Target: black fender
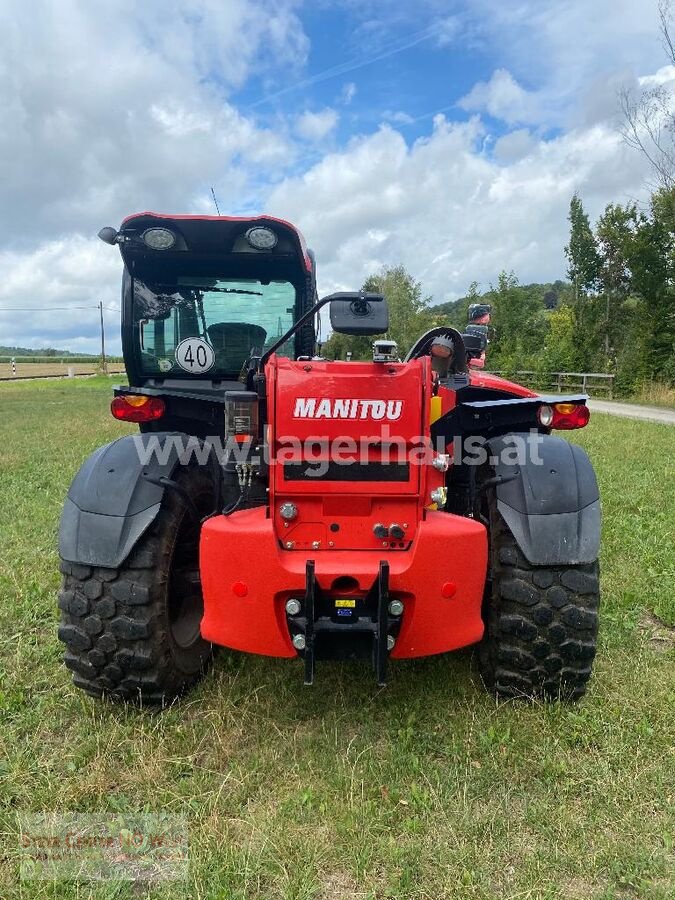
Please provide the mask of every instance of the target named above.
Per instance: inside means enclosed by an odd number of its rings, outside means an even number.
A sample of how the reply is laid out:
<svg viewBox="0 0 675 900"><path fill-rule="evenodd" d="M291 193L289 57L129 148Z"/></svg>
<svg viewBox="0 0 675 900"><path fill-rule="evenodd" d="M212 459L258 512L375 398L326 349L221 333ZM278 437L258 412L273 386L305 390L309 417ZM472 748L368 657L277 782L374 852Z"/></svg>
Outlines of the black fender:
<svg viewBox="0 0 675 900"><path fill-rule="evenodd" d="M590 459L580 447L555 436L532 433L519 433L493 438L487 443L497 480L496 489L498 510L528 561L533 565L566 565L587 564L597 560L600 545L601 513L597 481Z"/></svg>
<svg viewBox="0 0 675 900"><path fill-rule="evenodd" d="M64 560L85 565L118 568L157 516L166 488L154 482L163 477L170 478L180 461L180 452L189 436L176 432L155 432L124 436L96 450L82 465L71 484L62 513L59 530L59 553Z"/></svg>

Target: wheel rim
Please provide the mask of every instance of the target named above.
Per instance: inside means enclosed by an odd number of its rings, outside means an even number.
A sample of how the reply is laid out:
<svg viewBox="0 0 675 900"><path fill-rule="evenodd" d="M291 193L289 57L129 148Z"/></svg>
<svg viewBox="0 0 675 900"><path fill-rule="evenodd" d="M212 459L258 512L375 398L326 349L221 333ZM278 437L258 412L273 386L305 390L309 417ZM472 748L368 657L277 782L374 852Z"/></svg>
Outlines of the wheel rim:
<svg viewBox="0 0 675 900"><path fill-rule="evenodd" d="M187 648L193 645L200 636L200 625L203 612L203 602L199 582L199 572L194 570L172 573L170 593L169 614L169 621L172 637L176 644L182 648Z"/></svg>
<svg viewBox="0 0 675 900"><path fill-rule="evenodd" d="M200 625L203 614L203 605L199 569L199 543L200 527L187 510L177 534L168 587L168 617L171 636L177 646L183 649L191 648L201 638Z"/></svg>

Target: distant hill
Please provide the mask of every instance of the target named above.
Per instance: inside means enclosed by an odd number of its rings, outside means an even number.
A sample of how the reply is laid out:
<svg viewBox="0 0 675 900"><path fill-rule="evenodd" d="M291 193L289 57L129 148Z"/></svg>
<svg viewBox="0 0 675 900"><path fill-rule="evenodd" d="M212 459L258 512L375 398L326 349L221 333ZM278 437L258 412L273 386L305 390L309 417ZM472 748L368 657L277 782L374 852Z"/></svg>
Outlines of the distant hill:
<svg viewBox="0 0 675 900"><path fill-rule="evenodd" d="M468 306L473 302L480 302L491 303L492 290L487 290L479 295L470 297L466 296L453 301L432 305L430 309L436 315L447 316L452 324L463 327L468 322ZM528 294L540 297L543 309L556 309L565 292L571 290L570 284L561 280L550 283L535 283L518 285L519 288Z"/></svg>
<svg viewBox="0 0 675 900"><path fill-rule="evenodd" d="M19 347L5 346L0 346L0 356L27 357L60 357L97 358L97 354L78 353L74 353L68 350L58 350L53 348L31 349Z"/></svg>

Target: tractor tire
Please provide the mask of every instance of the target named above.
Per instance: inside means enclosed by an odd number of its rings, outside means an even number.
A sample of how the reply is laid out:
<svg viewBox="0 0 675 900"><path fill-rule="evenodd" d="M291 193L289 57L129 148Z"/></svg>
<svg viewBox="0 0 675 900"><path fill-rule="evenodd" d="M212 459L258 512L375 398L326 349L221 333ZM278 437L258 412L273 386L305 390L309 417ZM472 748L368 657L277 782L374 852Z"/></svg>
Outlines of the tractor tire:
<svg viewBox="0 0 675 900"><path fill-rule="evenodd" d="M484 607L485 635L478 648L478 657L482 679L488 691L499 698L514 699L577 700L584 694L590 677L597 644L599 596L599 567L597 561L587 565L535 566L528 562L498 511L494 490L490 490L487 498L490 544L488 577Z"/></svg>
<svg viewBox="0 0 675 900"><path fill-rule="evenodd" d="M167 487L157 517L121 567L115 569L81 565L62 560L63 582L58 601L62 614L58 635L66 647L64 663L73 672L73 684L90 695L134 702L140 705L165 706L173 702L202 677L213 656L213 646L202 639L199 629L203 608L199 572L199 535L202 526L178 490ZM213 490L211 480L204 472L194 468L184 468L173 477L191 499L201 516L207 515L213 507Z"/></svg>

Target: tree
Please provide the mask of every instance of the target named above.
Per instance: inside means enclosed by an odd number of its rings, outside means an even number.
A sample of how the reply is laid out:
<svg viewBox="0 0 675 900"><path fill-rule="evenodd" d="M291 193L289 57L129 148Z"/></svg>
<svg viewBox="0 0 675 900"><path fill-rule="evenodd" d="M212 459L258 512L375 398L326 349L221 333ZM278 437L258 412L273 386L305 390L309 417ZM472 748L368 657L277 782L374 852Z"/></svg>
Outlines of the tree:
<svg viewBox="0 0 675 900"><path fill-rule="evenodd" d="M552 289L545 292L544 297L544 305L546 309L553 310L557 308L559 299L558 294Z"/></svg>
<svg viewBox="0 0 675 900"><path fill-rule="evenodd" d="M649 163L659 188L669 190L675 187L675 114L673 110L671 93L663 85L647 89L637 96L627 89L619 95L624 119L622 134L626 144L642 153ZM673 0L662 0L659 4L659 23L663 44L669 64L675 65L675 46L672 34L673 16Z"/></svg>
<svg viewBox="0 0 675 900"><path fill-rule="evenodd" d="M375 338L371 336L353 336L341 334L333 332L327 341L322 346L321 353L326 359L341 360L346 360L349 358L356 360L365 360L372 357L372 343ZM347 356L351 353L351 357Z"/></svg>
<svg viewBox="0 0 675 900"><path fill-rule="evenodd" d="M564 303L548 315L548 328L542 351L540 367L542 371L551 372L574 371L577 365L577 349L575 337L575 317L573 307Z"/></svg>
<svg viewBox="0 0 675 900"><path fill-rule="evenodd" d="M599 283L604 301L604 317L602 326L605 360L609 362L611 348L615 346L621 326L620 309L629 292L631 282L628 261L629 248L634 235L634 229L637 213L634 205L625 206L609 204L598 221L596 231L600 260Z"/></svg>
<svg viewBox="0 0 675 900"><path fill-rule="evenodd" d="M401 356L405 355L419 336L434 325L434 317L429 308L430 297L423 297L421 285L407 272L402 265L394 267L385 267L380 273L367 278L362 288L364 290L383 294L387 300L389 311L389 326L387 337L397 342ZM323 347L322 352L329 359L346 359L347 353L351 351L353 359L366 359L371 356L373 337L359 336L350 336L333 333Z"/></svg>
<svg viewBox="0 0 675 900"><path fill-rule="evenodd" d="M634 235L628 247L628 264L630 268L632 289L642 301L640 313L644 317L642 331L645 337L645 349L647 357L647 372L650 377L675 378L675 188L659 190L652 198L650 213L637 215Z"/></svg>
<svg viewBox="0 0 675 900"><path fill-rule="evenodd" d="M574 286L577 301L582 292L587 292L595 289L600 268L600 262L595 238L592 231L588 217L584 210L580 197L575 193L571 199L568 219L570 223L570 238L569 243L564 249L569 262L568 275Z"/></svg>
<svg viewBox="0 0 675 900"><path fill-rule="evenodd" d="M576 323L576 331L579 348L580 365L587 369L595 350L596 305L588 295L596 290L601 266L596 240L579 196L575 193L571 200L568 218L570 223L570 236L569 243L564 249L569 262L568 275L574 287L574 307Z"/></svg>
<svg viewBox="0 0 675 900"><path fill-rule="evenodd" d="M432 326L450 325L463 333L468 323L468 309L470 305L490 301L486 294L481 294L478 282L474 280L470 284L466 295L455 300L443 302L430 307L429 311L432 316Z"/></svg>
<svg viewBox="0 0 675 900"><path fill-rule="evenodd" d="M422 333L432 327L433 315L430 309L431 297L423 297L421 285L401 266L386 267L377 275L370 276L363 285L363 290L383 293L389 305L390 326L386 335L397 342L401 356L406 353Z"/></svg>
<svg viewBox="0 0 675 900"><path fill-rule="evenodd" d="M502 271L499 276L497 286L492 288L482 299L493 304L491 321L494 328L494 337L490 348L489 359L491 367L514 371L527 367L532 364L534 359L541 348L546 328L546 322L541 294L534 285L523 287L519 285L517 278L513 272L509 273Z"/></svg>

